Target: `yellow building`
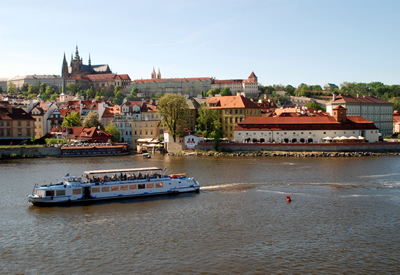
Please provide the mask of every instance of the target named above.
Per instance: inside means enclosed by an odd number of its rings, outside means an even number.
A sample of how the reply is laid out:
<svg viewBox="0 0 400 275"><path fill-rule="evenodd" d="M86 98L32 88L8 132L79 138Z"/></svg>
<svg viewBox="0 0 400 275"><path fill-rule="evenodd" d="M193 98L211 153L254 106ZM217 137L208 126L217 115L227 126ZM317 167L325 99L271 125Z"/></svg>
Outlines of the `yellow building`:
<svg viewBox="0 0 400 275"><path fill-rule="evenodd" d="M32 135L34 135L35 123L35 119L30 115L20 108L0 107L0 139L31 139Z"/></svg>
<svg viewBox="0 0 400 275"><path fill-rule="evenodd" d="M249 117L261 117L261 109L255 103L241 95L237 95L235 96L220 96L212 97L208 100L207 104L207 108L217 110L217 115L222 127L223 133L223 137L230 139L234 139L234 130L239 122Z"/></svg>
<svg viewBox="0 0 400 275"><path fill-rule="evenodd" d="M147 110L142 110L141 113L140 120L135 121L131 122L132 134L132 148L136 148L139 143L138 140L141 139L154 138L158 137L161 133L160 124L162 117L157 110L156 105L150 104L146 104Z"/></svg>

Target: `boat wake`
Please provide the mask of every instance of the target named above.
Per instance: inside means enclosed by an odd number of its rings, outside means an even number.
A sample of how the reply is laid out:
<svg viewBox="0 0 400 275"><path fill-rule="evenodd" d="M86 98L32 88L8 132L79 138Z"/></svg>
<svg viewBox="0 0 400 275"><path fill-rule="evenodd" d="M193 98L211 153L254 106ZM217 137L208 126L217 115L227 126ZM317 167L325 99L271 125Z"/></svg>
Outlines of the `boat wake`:
<svg viewBox="0 0 400 275"><path fill-rule="evenodd" d="M201 190L214 191L238 191L250 189L255 188L254 184L244 183L229 183L231 184L227 184L210 186L201 187Z"/></svg>

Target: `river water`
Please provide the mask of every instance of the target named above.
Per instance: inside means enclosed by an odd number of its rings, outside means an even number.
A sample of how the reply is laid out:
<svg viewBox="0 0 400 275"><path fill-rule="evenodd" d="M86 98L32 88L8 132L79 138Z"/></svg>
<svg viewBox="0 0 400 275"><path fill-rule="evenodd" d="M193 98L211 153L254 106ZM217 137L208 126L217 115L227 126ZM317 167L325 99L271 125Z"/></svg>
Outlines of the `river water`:
<svg viewBox="0 0 400 275"><path fill-rule="evenodd" d="M215 157L174 157L157 155L149 160L133 155L121 157L94 158L52 158L21 160L0 163L0 274L191 274L195 273L216 274L267 274L286 273L336 274L340 273L371 274L399 274L400 267L400 158L393 156L354 158ZM200 194L189 194L141 199L133 199L82 206L40 208L30 204L24 196L32 192L34 183L53 182L68 173L79 175L85 170L142 167L148 166L168 167L168 173L185 173L196 178L202 187ZM287 203L286 196L291 196L293 202Z"/></svg>

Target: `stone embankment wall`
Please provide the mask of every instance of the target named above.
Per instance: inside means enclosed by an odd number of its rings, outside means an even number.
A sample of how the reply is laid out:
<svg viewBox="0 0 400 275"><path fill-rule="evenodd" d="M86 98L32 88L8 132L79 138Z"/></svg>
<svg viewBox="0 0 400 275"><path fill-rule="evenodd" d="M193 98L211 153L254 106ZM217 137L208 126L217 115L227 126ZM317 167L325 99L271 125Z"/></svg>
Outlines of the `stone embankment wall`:
<svg viewBox="0 0 400 275"><path fill-rule="evenodd" d="M16 147L12 148L0 149L0 154L3 158L6 157L10 157L11 155L15 155L19 157L23 156L30 157L57 157L61 155L61 148L59 147Z"/></svg>
<svg viewBox="0 0 400 275"><path fill-rule="evenodd" d="M376 143L323 143L301 144L262 144L250 143L252 144L244 143L220 143L220 151L233 152L246 152L269 151L303 152L374 152L378 153L391 152L400 152L400 142L380 142ZM213 150L213 143L200 143L195 149L208 151Z"/></svg>

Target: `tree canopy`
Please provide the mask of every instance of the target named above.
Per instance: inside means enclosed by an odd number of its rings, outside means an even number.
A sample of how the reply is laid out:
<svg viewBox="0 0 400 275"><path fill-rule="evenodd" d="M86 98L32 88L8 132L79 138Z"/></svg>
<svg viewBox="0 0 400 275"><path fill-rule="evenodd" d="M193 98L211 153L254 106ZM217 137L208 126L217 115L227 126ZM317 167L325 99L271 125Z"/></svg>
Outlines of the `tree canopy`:
<svg viewBox="0 0 400 275"><path fill-rule="evenodd" d="M82 126L86 127L84 128L96 127L96 129L99 125L101 129L104 129L104 127L101 123L98 118L99 116L97 111L90 111L84 119L82 123Z"/></svg>
<svg viewBox="0 0 400 275"><path fill-rule="evenodd" d="M82 126L82 122L80 116L81 115L77 112L74 111L64 117L64 120L62 124L62 127L69 127Z"/></svg>
<svg viewBox="0 0 400 275"><path fill-rule="evenodd" d="M166 127L173 138L176 142L176 137L180 131L183 131L184 124L186 119L186 115L189 109L188 105L187 105L185 96L181 95L173 94L166 94L159 100L158 105L158 109L162 116L162 125Z"/></svg>
<svg viewBox="0 0 400 275"><path fill-rule="evenodd" d="M221 96L231 96L232 94L232 93L229 87L225 87L220 93Z"/></svg>
<svg viewBox="0 0 400 275"><path fill-rule="evenodd" d="M198 112L197 124L199 132L200 131L202 131L202 134L207 138L209 134L215 130L214 126L215 126L214 122L217 120L218 122L217 114L216 110L210 109L208 109L206 105L204 104L203 104L199 107Z"/></svg>
<svg viewBox="0 0 400 275"><path fill-rule="evenodd" d="M116 126L115 125L111 123L112 124L110 124L105 127L105 131L113 135L113 141L115 142L119 142L120 138L120 133Z"/></svg>

